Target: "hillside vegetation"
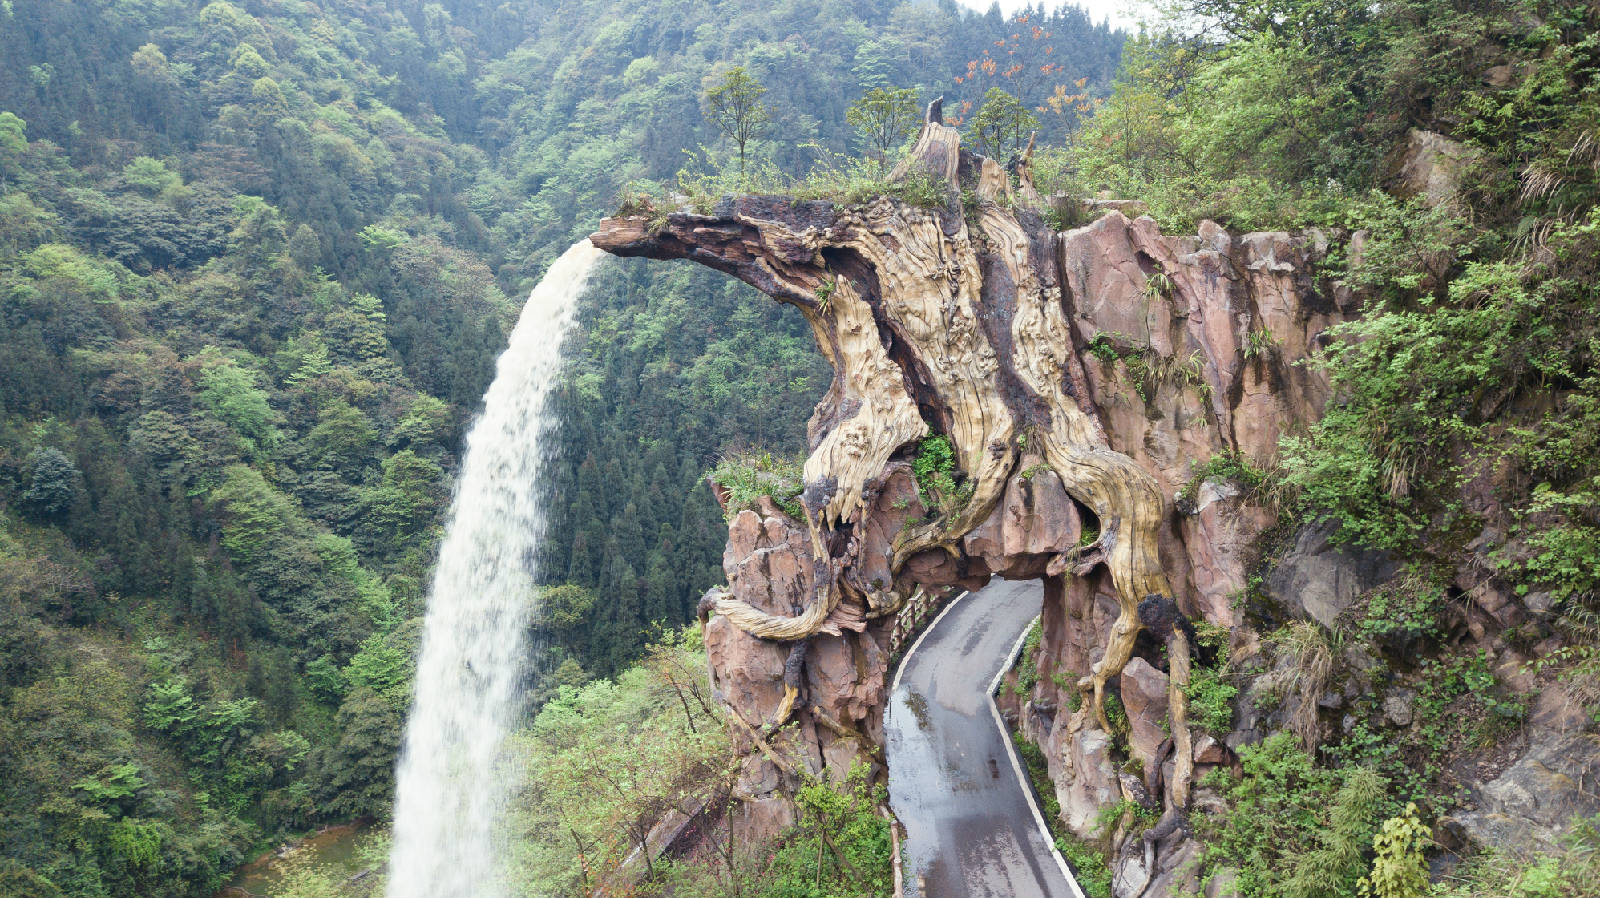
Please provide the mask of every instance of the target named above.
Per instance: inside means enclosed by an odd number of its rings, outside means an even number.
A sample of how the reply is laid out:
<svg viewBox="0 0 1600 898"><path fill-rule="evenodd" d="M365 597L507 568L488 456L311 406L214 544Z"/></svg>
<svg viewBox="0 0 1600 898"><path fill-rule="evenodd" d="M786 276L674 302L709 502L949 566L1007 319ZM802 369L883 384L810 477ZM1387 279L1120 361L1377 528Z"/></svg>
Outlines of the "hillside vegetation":
<svg viewBox="0 0 1600 898"><path fill-rule="evenodd" d="M1265 636L1305 677L1363 651L1380 661L1375 673L1418 689L1417 719L1411 728L1368 727L1375 707L1357 706L1339 735L1308 753L1286 732L1241 751L1243 777L1220 777L1227 808L1199 822L1204 873L1231 871L1245 894L1468 894L1579 895L1593 891L1594 820L1574 819L1560 852L1539 854L1526 845L1500 845L1430 884L1433 824L1461 804L1455 764L1540 735L1522 730L1538 689L1561 689L1588 716L1587 740L1600 722L1600 516L1600 416L1600 285L1600 6L1539 0L1366 2L1186 0L1128 48L1113 92L1068 148L1052 153L1054 189L1141 199L1170 233L1189 233L1202 216L1239 230L1318 227L1347 247L1327 262L1327 274L1365 298L1362 317L1333 331L1319 364L1331 375L1336 395L1319 424L1282 442L1279 458L1234 477L1272 498L1292 523L1324 522L1339 542L1384 550L1404 564L1404 576L1365 600L1355 621L1327 632L1303 623ZM1468 636L1456 610L1469 601L1444 583L1488 583L1493 578L1534 613L1518 626ZM1485 659L1507 652L1531 662L1508 669L1525 684L1514 690ZM1234 709L1197 691L1190 696L1227 726Z"/></svg>
<svg viewBox="0 0 1600 898"><path fill-rule="evenodd" d="M706 86L737 63L769 85L775 128L751 149L761 163L804 172L815 152L861 153L844 109L870 87L961 93L951 80L1018 29L999 15L967 16L950 5L715 2L612 3L113 0L11 0L0 5L0 829L0 896L210 895L248 855L325 821L386 817L425 589L461 441L523 296L551 260L590 229L633 178L671 179L690 151L721 159L728 151L700 111ZM550 493L558 498L547 554L546 682L535 698L600 695L566 692L642 658L651 623L682 624L718 572L724 525L700 475L725 453L758 444L793 453L826 373L801 322L753 292L694 270L611 264L595 279L560 399L565 427ZM1073 11L1047 18L1062 81L1109 85L1122 38ZM1028 84L1041 105L1052 85Z"/></svg>

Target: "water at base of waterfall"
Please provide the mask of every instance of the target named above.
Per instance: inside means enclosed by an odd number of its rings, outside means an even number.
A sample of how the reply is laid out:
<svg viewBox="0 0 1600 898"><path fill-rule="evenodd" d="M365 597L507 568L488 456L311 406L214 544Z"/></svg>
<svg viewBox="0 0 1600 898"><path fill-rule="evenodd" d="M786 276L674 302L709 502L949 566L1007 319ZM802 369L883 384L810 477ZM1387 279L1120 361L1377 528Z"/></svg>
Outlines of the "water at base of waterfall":
<svg viewBox="0 0 1600 898"><path fill-rule="evenodd" d="M506 894L497 835L502 809L516 779L504 756L506 737L518 708L528 654L526 631L534 613L534 556L545 521L537 489L556 427L547 404L560 372L559 348L574 319L577 300L602 252L584 239L561 255L530 295L487 392L483 410L470 429L428 602L411 707L398 768L387 895L391 898L497 898Z"/></svg>

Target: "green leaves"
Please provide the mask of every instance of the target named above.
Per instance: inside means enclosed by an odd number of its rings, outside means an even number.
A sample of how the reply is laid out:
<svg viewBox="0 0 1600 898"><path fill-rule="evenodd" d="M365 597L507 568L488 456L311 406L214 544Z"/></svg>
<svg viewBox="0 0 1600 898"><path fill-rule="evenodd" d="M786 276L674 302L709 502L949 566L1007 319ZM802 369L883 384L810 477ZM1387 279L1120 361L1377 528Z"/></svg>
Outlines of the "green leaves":
<svg viewBox="0 0 1600 898"><path fill-rule="evenodd" d="M919 443L917 452L912 461L912 469L925 507L949 513L958 510L970 496L970 487L957 484L956 478L959 474L953 445L947 436L936 433L925 438Z"/></svg>
<svg viewBox="0 0 1600 898"><path fill-rule="evenodd" d="M1238 867L1240 894L1350 894L1363 870L1363 855L1380 814L1387 806L1386 783L1376 772L1357 766L1334 772L1315 766L1291 732L1278 732L1256 745L1238 749L1242 773L1236 780L1221 769L1208 777L1208 784L1223 788L1229 806L1224 813L1206 818L1199 828L1206 843L1202 863L1207 870L1226 864Z"/></svg>
<svg viewBox="0 0 1600 898"><path fill-rule="evenodd" d="M798 498L804 488L801 459L776 457L771 452L751 452L726 457L706 475L709 480L727 491L723 512L726 519L730 521L743 510L756 508L760 497L768 497L787 514L799 520L804 520L805 512Z"/></svg>
<svg viewBox="0 0 1600 898"><path fill-rule="evenodd" d="M130 763L120 763L104 767L95 775L80 781L71 787L82 792L90 799L99 804L113 804L134 796L148 784L140 775L137 765Z"/></svg>
<svg viewBox="0 0 1600 898"><path fill-rule="evenodd" d="M1031 133L1040 127L1039 119L1012 94L999 87L991 87L985 94L982 104L968 126L967 136L977 152L1004 163L1009 156L1021 151Z"/></svg>
<svg viewBox="0 0 1600 898"><path fill-rule="evenodd" d="M737 148L741 180L744 176L747 145L764 134L772 119L772 111L760 100L767 88L751 77L743 65L731 68L705 94L706 116Z"/></svg>
<svg viewBox="0 0 1600 898"><path fill-rule="evenodd" d="M241 437L252 452L270 452L278 442L277 415L269 403L268 394L258 386L256 372L241 366L230 359L220 358L210 363L200 378L199 402L217 419L228 425Z"/></svg>
<svg viewBox="0 0 1600 898"><path fill-rule="evenodd" d="M883 87L876 87L869 90L846 110L846 120L857 132L863 143L882 167L888 164L890 151L899 147L917 131L921 118L916 89L910 88L898 89Z"/></svg>
<svg viewBox="0 0 1600 898"><path fill-rule="evenodd" d="M1370 874L1360 880L1359 887L1362 898L1377 896L1384 898L1419 898L1429 893L1430 885L1427 860L1424 855L1425 848L1432 843L1430 829L1419 822L1416 802L1409 802L1403 813L1385 821L1373 842L1373 848L1376 854Z"/></svg>

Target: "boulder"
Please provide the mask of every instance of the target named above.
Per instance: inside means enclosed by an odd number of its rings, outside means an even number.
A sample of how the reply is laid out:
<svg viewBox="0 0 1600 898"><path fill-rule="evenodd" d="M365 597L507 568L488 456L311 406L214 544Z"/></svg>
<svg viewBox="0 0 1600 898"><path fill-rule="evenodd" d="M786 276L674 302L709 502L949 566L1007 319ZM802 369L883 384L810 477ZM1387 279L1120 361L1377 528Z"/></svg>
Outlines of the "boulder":
<svg viewBox="0 0 1600 898"><path fill-rule="evenodd" d="M1299 533L1294 546L1277 564L1265 580L1265 594L1295 617L1313 620L1330 629L1334 628L1339 617L1360 595L1393 577L1399 569L1396 563L1382 552L1336 546L1331 540L1336 524L1322 523L1303 528Z"/></svg>
<svg viewBox="0 0 1600 898"><path fill-rule="evenodd" d="M1409 689L1396 689L1384 698L1382 705L1384 716L1387 722L1398 727L1406 727L1410 725L1414 717L1414 708L1415 692Z"/></svg>
<svg viewBox="0 0 1600 898"><path fill-rule="evenodd" d="M1050 777L1055 786L1063 824L1079 838L1092 838L1097 835L1099 814L1102 809L1118 802L1121 797L1109 736L1097 729L1087 727L1074 731L1067 715L1061 715L1047 745Z"/></svg>
<svg viewBox="0 0 1600 898"><path fill-rule="evenodd" d="M1555 851L1574 818L1600 814L1600 796L1591 785L1600 779L1600 744L1585 731L1587 722L1581 706L1558 688L1547 688L1540 696L1527 724L1528 746L1512 765L1487 782L1471 782L1469 804L1439 823L1446 842L1456 848L1496 849L1514 856L1525 856L1530 850Z"/></svg>
<svg viewBox="0 0 1600 898"><path fill-rule="evenodd" d="M964 550L971 556L981 558L989 570L1012 579L1030 579L1042 575L1052 555L1070 550L1077 545L1083 529L1077 507L1065 491L1057 473L1035 460L1025 458L1010 479L1000 500L986 519L963 537Z"/></svg>
<svg viewBox="0 0 1600 898"><path fill-rule="evenodd" d="M1200 843L1191 839L1184 839L1171 850L1157 852L1148 883L1139 898L1176 898L1196 895L1199 890L1199 865Z"/></svg>
<svg viewBox="0 0 1600 898"><path fill-rule="evenodd" d="M1404 197L1421 197L1428 206L1436 206L1452 198L1458 193L1460 178L1471 158L1471 152L1466 145L1432 131L1413 129L1407 136L1407 141L1400 154L1396 170L1396 193Z"/></svg>
<svg viewBox="0 0 1600 898"><path fill-rule="evenodd" d="M1193 741L1192 756L1195 764L1209 764L1216 765L1224 763L1228 757L1228 750L1209 733L1201 735Z"/></svg>
<svg viewBox="0 0 1600 898"><path fill-rule="evenodd" d="M1251 567L1255 560L1255 545L1262 532L1272 525L1276 517L1270 510L1241 501L1239 489L1230 482L1206 479L1196 491L1194 512L1180 520L1184 545L1188 550L1192 596L1192 613L1215 625L1231 629L1235 621L1233 597L1246 587Z"/></svg>
<svg viewBox="0 0 1600 898"><path fill-rule="evenodd" d="M1160 747L1169 734L1165 726L1167 715L1169 677L1141 658L1136 657L1127 664L1120 677L1121 699L1128 716L1131 731L1130 744L1132 755L1145 766L1147 784L1151 780L1150 775Z"/></svg>

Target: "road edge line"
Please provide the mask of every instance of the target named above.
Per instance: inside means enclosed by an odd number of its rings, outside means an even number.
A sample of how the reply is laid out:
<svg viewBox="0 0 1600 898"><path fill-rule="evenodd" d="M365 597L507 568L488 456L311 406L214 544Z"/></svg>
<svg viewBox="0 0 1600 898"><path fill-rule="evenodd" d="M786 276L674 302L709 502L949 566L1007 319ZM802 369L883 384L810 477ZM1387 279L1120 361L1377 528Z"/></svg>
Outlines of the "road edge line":
<svg viewBox="0 0 1600 898"><path fill-rule="evenodd" d="M1010 732L1006 726L995 699L996 693L1004 676L1015 664L1034 625L1040 622L1042 615L1034 617L1018 638L1007 657L991 682L986 695L992 717L999 730L1014 773L1020 784L1036 823L1051 854L1058 864L1073 892L1073 898L1086 898L1070 866L1056 847L1055 838L1049 828L1035 797L1033 787L1021 764Z"/></svg>
<svg viewBox="0 0 1600 898"><path fill-rule="evenodd" d="M949 600L945 606L921 631L901 659L896 669L889 688L889 700L891 701L901 682L903 672L911 657L920 646L928 634L938 623L948 613L959 603L971 594L971 590L963 590L960 594Z"/></svg>

